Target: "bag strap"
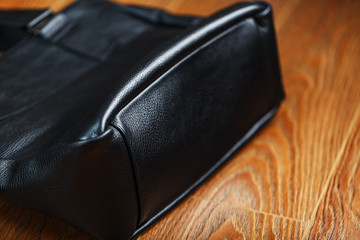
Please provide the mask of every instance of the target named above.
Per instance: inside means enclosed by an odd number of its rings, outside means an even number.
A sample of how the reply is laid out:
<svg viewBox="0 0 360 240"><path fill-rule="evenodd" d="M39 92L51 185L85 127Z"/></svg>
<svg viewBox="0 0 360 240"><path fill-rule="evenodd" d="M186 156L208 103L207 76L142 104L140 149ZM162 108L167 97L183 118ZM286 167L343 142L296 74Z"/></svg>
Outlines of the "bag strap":
<svg viewBox="0 0 360 240"><path fill-rule="evenodd" d="M51 9L39 9L37 10L0 10L0 51L5 51L10 48L26 36L29 32L33 32L37 29L39 25L43 25L42 23L47 19L53 15Z"/></svg>

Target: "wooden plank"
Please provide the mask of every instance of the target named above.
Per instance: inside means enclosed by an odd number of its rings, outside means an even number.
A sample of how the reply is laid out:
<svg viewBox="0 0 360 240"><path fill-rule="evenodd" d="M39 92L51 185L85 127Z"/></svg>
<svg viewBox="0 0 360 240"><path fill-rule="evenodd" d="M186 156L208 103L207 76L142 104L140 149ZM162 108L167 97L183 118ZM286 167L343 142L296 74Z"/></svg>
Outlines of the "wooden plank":
<svg viewBox="0 0 360 240"><path fill-rule="evenodd" d="M152 228L145 234L139 238L139 240L150 239L209 239L215 240L220 239L264 239L262 238L272 239L286 237L286 239L298 239L300 234L307 225L307 223L299 220L275 215L246 208L241 205L234 205L222 202L210 201L195 197L191 197L173 211L170 215L159 222L156 227Z"/></svg>
<svg viewBox="0 0 360 240"><path fill-rule="evenodd" d="M360 116L353 131L351 131L348 142L343 145L343 150L338 155L338 162L331 178L329 178L328 187L324 189L324 196L319 203L319 207L314 211L313 220L308 226L306 230L306 238L329 239L359 239L360 235L360 150Z"/></svg>
<svg viewBox="0 0 360 240"><path fill-rule="evenodd" d="M268 239L329 238L336 239L340 238L353 239L360 238L360 188L359 156L360 74L359 66L360 52L360 1L330 1L271 0L274 12L283 77L287 98L274 119L243 149L214 176L202 186L191 196L141 237L139 239ZM70 239L90 239L84 234L78 233L75 229L57 220L8 204L0 203L0 238L7 239ZM122 3L142 5L163 8L171 12L206 16L235 2L234 0L171 0L121 0ZM45 0L27 1L1 0L0 7L44 7L49 6L58 11L72 0Z"/></svg>

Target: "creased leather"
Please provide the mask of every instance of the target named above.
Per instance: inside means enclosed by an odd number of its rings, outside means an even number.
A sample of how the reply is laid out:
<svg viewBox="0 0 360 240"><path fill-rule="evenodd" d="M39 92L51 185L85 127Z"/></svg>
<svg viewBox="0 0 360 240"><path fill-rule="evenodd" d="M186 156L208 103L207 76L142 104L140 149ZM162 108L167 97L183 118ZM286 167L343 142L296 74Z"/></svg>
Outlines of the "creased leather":
<svg viewBox="0 0 360 240"><path fill-rule="evenodd" d="M268 4L261 2L236 4L209 17L177 16L156 9L119 5L104 1L77 1L62 11L33 26L22 33L23 39L9 40L0 59L0 198L63 219L98 239L129 239L138 235L183 199L217 169L262 126L274 115L284 95L281 80L271 8Z"/></svg>

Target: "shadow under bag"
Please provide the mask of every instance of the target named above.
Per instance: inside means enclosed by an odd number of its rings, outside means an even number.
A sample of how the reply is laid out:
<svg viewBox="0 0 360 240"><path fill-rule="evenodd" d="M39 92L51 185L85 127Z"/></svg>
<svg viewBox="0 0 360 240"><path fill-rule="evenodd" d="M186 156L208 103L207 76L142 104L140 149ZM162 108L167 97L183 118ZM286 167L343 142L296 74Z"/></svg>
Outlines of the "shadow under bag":
<svg viewBox="0 0 360 240"><path fill-rule="evenodd" d="M236 4L207 18L175 16L160 10L131 6L125 6L103 1L78 1L56 14L46 11L0 11L0 50L4 52L0 59L0 198L62 219L100 240L134 238L179 203L226 161L274 115L284 95L282 86L270 4L259 2Z"/></svg>

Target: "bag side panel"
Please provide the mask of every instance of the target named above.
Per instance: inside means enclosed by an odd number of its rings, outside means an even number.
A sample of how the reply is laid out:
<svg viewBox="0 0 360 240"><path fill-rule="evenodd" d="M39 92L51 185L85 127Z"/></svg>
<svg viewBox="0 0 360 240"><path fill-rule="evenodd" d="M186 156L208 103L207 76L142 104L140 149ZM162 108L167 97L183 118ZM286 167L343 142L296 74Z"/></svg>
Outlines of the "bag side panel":
<svg viewBox="0 0 360 240"><path fill-rule="evenodd" d="M192 54L176 65L158 79L120 111L113 123L123 130L137 169L137 177L140 200L140 224L144 224L191 187L226 155L263 116L278 106L284 95L282 88L277 56L272 34L260 34L257 23L254 18L248 18L217 37L205 45L201 46ZM272 32L272 25L264 25L263 27ZM267 51L266 48L274 48L275 51ZM269 40L270 45L263 45Z"/></svg>

